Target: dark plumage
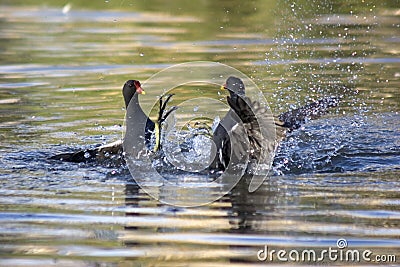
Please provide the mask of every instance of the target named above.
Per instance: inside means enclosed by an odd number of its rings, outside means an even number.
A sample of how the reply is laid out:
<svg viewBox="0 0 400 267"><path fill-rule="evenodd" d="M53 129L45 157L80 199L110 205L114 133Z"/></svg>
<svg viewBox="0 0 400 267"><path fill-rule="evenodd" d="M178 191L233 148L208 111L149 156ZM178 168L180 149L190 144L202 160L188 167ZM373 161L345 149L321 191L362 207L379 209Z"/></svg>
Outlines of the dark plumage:
<svg viewBox="0 0 400 267"><path fill-rule="evenodd" d="M220 170L225 170L232 158L244 158L246 154L250 161L263 163L263 158L268 155L262 153L264 148L268 154L274 153L281 140L285 138L287 132L298 128L309 119L315 119L326 113L329 107L337 106L338 102L338 98L327 98L309 104L300 108L283 113L273 118L266 107L262 107L259 102L250 100L245 94L245 87L243 83L239 78L229 76L224 87L229 90L229 95L227 99L230 109L223 119L220 122L213 134L213 140L216 146L216 155L209 169ZM264 127L275 123L275 140L267 140ZM232 151L232 143L236 144Z"/></svg>
<svg viewBox="0 0 400 267"><path fill-rule="evenodd" d="M333 97L319 100L301 107L273 117L267 107L262 106L259 101L253 101L245 95L245 86L239 78L229 76L224 87L230 92L227 99L230 109L217 126L213 134L212 139L215 144L216 153L208 169L211 173L225 170L231 161L241 163L250 162L261 163L266 161L266 157L271 156L268 160L272 160L275 151L281 140L285 138L287 132L298 128L309 119L315 119L326 113L329 108L338 105L338 99ZM154 152L160 150L161 142L160 130L163 122L177 107L173 107L166 112L167 105L172 96L160 97L159 102L160 110L156 121L152 121L143 111L139 103L138 94L145 94L139 81L129 80L124 85L122 91L127 111L126 125L127 129L124 140L119 140L110 144L91 149L56 155L51 158L72 162L88 162L92 161L114 166L125 164L123 153L123 147L131 148L136 147L144 148ZM274 132L269 129L265 130L267 125L271 126L275 133L275 139L269 141L268 137L274 136ZM234 143L234 149L231 148Z"/></svg>
<svg viewBox="0 0 400 267"><path fill-rule="evenodd" d="M96 161L102 163L106 163L114 166L118 166L124 163L123 152L123 142L139 142L141 137L139 133L144 127L145 131L144 139L145 145L149 150L156 151L160 149L160 140L161 131L155 129L161 129L161 125L176 107L173 107L166 112L166 107L172 96L160 97L160 109L158 119L154 122L145 114L140 106L138 98L138 94L145 94L145 92L142 88L140 82L136 80L128 80L124 85L122 91L127 112L127 116L126 121L127 129L124 141L120 140L115 142L92 149L83 150L71 153L66 153L55 155L51 159L61 160L71 162L85 162Z"/></svg>

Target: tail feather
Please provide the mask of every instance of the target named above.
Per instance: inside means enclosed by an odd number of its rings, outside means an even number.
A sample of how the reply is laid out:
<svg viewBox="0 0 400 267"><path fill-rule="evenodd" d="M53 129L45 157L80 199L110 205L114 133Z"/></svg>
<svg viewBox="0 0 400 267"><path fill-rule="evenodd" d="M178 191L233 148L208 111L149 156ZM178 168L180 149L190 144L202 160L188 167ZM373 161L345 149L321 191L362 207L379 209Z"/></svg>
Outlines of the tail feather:
<svg viewBox="0 0 400 267"><path fill-rule="evenodd" d="M58 154L54 156L53 156L49 159L55 160L59 160L63 161L79 163L80 162L88 162L92 161L96 158L98 153L98 149L86 149L88 150L83 150L75 152Z"/></svg>
<svg viewBox="0 0 400 267"><path fill-rule="evenodd" d="M50 159L55 160L59 160L69 162L76 162L74 163L86 162L86 163L98 161L99 163L113 161L117 164L112 165L118 165L119 161L123 160L122 152L122 140L119 140L112 143L104 145L91 149L87 149L74 152L67 153L63 153L52 156Z"/></svg>
<svg viewBox="0 0 400 267"><path fill-rule="evenodd" d="M297 129L308 120L316 119L327 113L329 108L338 106L339 102L339 97L329 97L327 98L321 99L314 102L306 105L302 107L292 110L283 113L278 116L278 121L276 121L276 125L288 128L291 130Z"/></svg>

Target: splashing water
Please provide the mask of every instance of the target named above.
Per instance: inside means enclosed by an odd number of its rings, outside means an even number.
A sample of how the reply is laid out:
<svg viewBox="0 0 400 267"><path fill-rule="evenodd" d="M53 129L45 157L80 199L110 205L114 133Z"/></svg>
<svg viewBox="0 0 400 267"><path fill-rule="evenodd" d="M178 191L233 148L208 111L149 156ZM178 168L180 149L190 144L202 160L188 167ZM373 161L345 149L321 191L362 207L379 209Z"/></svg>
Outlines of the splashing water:
<svg viewBox="0 0 400 267"><path fill-rule="evenodd" d="M207 132L202 129L189 127L189 130L184 130L178 131L176 130L169 132L169 137L173 137L172 139L165 137L163 144L163 149L169 160L178 169L186 171L193 171L207 168L207 164L210 160L210 154L212 142L210 136L206 136Z"/></svg>

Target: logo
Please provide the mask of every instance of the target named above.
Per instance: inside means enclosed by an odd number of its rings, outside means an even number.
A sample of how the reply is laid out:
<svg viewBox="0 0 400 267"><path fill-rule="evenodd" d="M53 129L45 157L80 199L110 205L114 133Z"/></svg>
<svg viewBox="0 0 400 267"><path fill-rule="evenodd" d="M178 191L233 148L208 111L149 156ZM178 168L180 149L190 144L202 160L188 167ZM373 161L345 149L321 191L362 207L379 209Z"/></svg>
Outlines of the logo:
<svg viewBox="0 0 400 267"><path fill-rule="evenodd" d="M259 261L272 262L290 262L317 263L336 262L357 263L361 262L380 263L396 263L396 254L374 254L372 250L368 249L349 249L347 239L341 238L336 241L336 247L332 247L315 249L288 249L286 248L274 249L265 244L263 249L258 250L257 254L257 258Z"/></svg>

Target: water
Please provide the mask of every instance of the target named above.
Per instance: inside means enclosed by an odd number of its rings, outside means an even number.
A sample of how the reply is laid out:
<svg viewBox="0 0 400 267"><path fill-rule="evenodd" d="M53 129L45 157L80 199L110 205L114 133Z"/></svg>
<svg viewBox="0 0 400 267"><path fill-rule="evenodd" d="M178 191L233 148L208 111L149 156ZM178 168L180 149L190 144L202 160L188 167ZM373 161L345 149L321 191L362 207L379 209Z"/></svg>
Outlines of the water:
<svg viewBox="0 0 400 267"><path fill-rule="evenodd" d="M400 200L399 65L399 5L397 1L348 3L303 3L254 1L245 5L241 1L219 2L209 1L193 3L182 1L167 3L148 1L108 1L85 4L73 1L69 7L65 2L3 1L0 13L0 163L2 167L0 171L0 266L64 266L199 265L224 266L228 263L251 264L258 263L257 252L267 245L269 249L335 249L338 238L346 238L349 249L372 250L374 255L396 255L400 261ZM120 89L126 80L134 78L143 81L169 65L193 60L212 60L230 65L249 75L263 91L274 113L280 113L326 95L339 95L343 97L340 108L290 134L279 150L274 163L274 175L252 195L247 192L247 185L244 181L219 201L197 208L179 208L162 204L150 197L134 183L126 169L88 164L74 164L47 160L50 155L112 142L121 138L125 112ZM161 201L186 196L184 190L173 196L168 188L153 187ZM193 198L204 198L215 193L211 190ZM191 96L182 92L175 97L176 101Z"/></svg>

